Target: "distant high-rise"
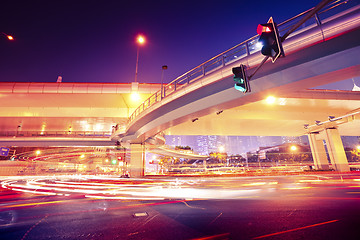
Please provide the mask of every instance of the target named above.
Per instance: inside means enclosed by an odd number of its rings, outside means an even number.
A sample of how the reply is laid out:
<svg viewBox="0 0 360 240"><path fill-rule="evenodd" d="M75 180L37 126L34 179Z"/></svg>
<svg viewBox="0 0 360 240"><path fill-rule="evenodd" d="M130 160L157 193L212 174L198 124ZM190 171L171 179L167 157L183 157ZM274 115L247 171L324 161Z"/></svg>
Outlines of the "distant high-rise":
<svg viewBox="0 0 360 240"><path fill-rule="evenodd" d="M184 136L180 135L169 135L165 136L166 144L172 146L190 146L195 152L203 155L207 155L213 152L218 152L220 146L224 147L226 153L230 155L244 154L248 152L252 152L257 151L261 147L268 147L280 145L286 143L292 143L304 145L309 145L308 140L306 136L295 137L267 136L236 136L196 135L193 136L191 135Z"/></svg>

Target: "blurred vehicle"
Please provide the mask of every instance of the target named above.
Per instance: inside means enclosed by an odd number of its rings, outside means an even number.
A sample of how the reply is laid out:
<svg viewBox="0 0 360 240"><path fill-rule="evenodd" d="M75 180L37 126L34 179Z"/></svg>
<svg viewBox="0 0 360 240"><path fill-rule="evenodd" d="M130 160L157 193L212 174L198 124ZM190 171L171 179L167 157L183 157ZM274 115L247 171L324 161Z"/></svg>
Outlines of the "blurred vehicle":
<svg viewBox="0 0 360 240"><path fill-rule="evenodd" d="M130 173L128 171L123 174L119 176L122 178L130 178Z"/></svg>

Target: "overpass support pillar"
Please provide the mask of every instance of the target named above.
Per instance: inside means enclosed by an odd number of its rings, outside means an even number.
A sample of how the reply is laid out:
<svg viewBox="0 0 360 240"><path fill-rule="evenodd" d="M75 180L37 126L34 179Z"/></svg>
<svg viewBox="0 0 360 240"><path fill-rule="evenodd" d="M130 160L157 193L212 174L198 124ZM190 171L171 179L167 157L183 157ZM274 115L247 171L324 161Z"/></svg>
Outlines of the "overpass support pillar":
<svg viewBox="0 0 360 240"><path fill-rule="evenodd" d="M130 176L133 177L142 177L144 176L145 160L145 146L142 144L131 144L130 147L130 152L131 156L130 161Z"/></svg>
<svg viewBox="0 0 360 240"><path fill-rule="evenodd" d="M322 139L317 139L318 133L311 133L307 135L309 136L308 137L311 149L312 155L314 162L315 169L320 170L328 170L329 168L329 163L327 159L326 152L323 141Z"/></svg>
<svg viewBox="0 0 360 240"><path fill-rule="evenodd" d="M338 129L334 128L327 128L329 129L325 129L325 139L327 147L331 162L334 167L336 171L342 171L340 172L350 171L350 169L346 156L344 149L344 148Z"/></svg>

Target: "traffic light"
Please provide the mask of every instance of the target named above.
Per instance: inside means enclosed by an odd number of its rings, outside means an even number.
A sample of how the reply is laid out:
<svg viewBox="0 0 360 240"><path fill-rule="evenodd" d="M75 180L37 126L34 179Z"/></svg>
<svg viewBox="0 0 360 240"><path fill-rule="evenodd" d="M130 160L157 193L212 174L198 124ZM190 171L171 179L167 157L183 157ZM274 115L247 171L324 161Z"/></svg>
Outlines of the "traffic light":
<svg viewBox="0 0 360 240"><path fill-rule="evenodd" d="M270 18L266 24L259 24L257 28L257 32L260 36L259 41L260 42L262 43L262 47L261 52L264 56L267 56L272 58L272 62L274 63L278 57L283 56L284 56L284 52L279 34L276 23L275 24L271 16Z"/></svg>
<svg viewBox="0 0 360 240"><path fill-rule="evenodd" d="M240 67L236 67L232 68L232 72L233 72L234 76L233 78L236 83L235 84L235 89L244 93L249 92L250 92L250 88L246 74L245 70L245 66L241 64Z"/></svg>
<svg viewBox="0 0 360 240"><path fill-rule="evenodd" d="M116 165L117 163L117 159L112 159L111 162L112 165Z"/></svg>

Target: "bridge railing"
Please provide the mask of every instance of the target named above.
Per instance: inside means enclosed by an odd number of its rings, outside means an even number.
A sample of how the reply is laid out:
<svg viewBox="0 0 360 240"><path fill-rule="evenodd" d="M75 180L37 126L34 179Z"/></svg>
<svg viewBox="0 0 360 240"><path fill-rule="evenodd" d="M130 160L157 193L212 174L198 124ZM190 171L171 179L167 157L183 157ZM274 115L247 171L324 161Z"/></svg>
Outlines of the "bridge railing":
<svg viewBox="0 0 360 240"><path fill-rule="evenodd" d="M66 131L1 131L0 133L0 137L57 137L78 138L108 138L111 136L111 132L95 131L70 131L72 132Z"/></svg>
<svg viewBox="0 0 360 240"><path fill-rule="evenodd" d="M196 82L200 79L207 75L232 63L240 60L252 54L259 52L260 48L257 44L259 35L256 35L251 38L246 40L235 46L217 55L196 67L183 74L164 86L163 88L156 92L141 104L131 115L128 119L130 123L138 116L147 109L178 90ZM313 26L321 26L322 21L356 5L356 1L348 0L334 0L326 6L318 11L315 15L303 24L296 32L303 31ZM299 21L309 12L314 8L312 8L289 19L277 25L281 36Z"/></svg>

